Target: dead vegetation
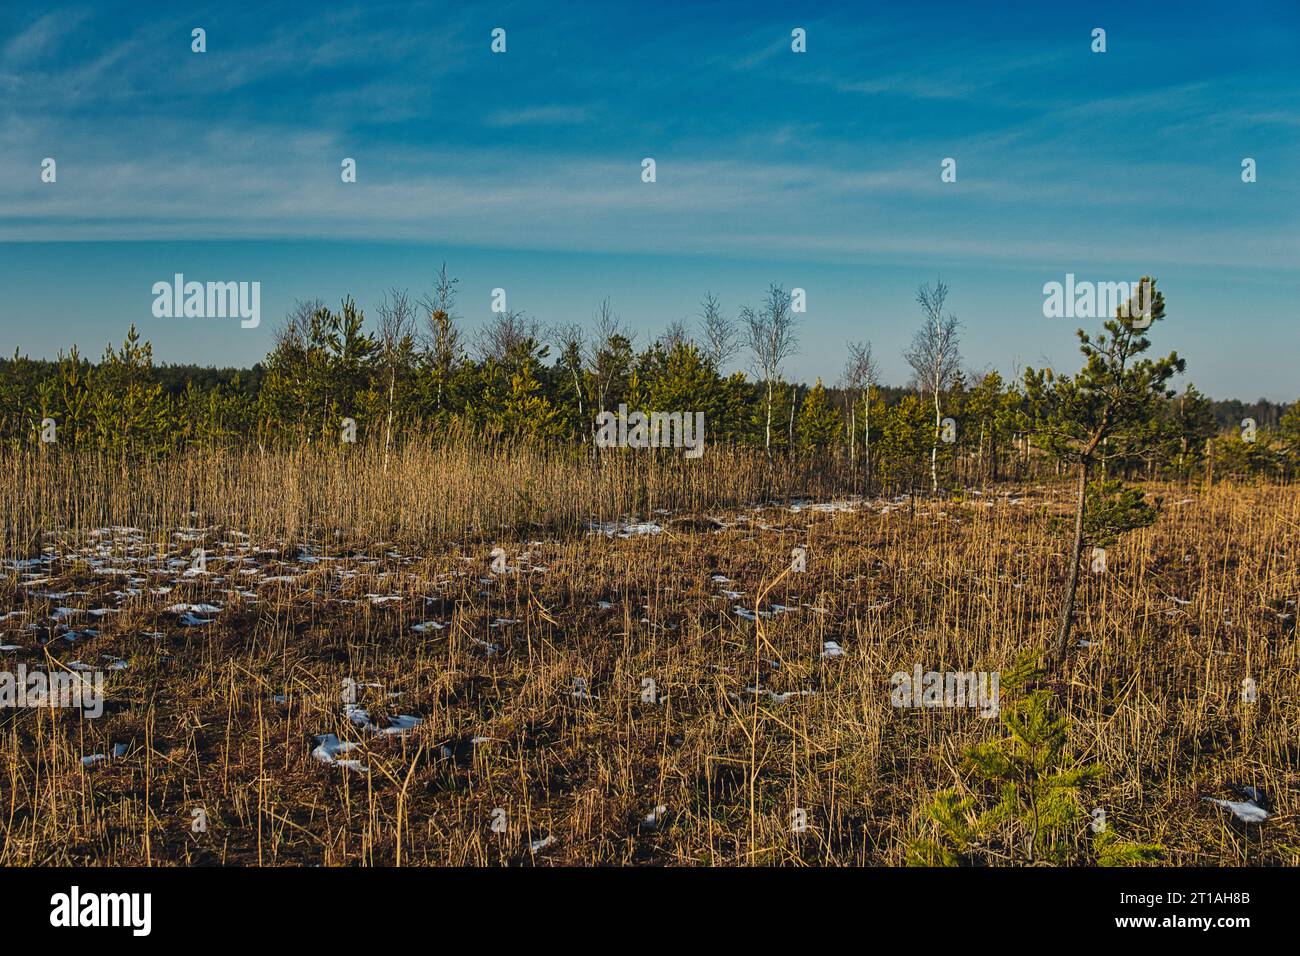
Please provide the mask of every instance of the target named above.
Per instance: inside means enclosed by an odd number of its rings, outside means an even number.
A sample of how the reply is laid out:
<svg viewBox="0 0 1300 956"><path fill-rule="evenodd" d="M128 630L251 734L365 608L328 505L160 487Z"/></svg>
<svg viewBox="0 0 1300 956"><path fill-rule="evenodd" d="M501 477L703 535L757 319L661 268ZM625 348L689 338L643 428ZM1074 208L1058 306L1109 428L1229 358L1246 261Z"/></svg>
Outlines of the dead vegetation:
<svg viewBox="0 0 1300 956"><path fill-rule="evenodd" d="M6 670L85 665L106 669L104 716L47 708L0 711L0 862L6 865L901 864L936 791L971 786L959 767L963 750L1002 731L972 709L894 709L888 690L895 670L1005 670L1027 647L1042 647L1054 627L1066 545L1058 526L1069 489L1032 485L941 500L792 498L798 477L777 492L762 462L691 472L514 458L438 459L408 448L384 475L373 461L243 454L122 468L11 460L1 499L12 545L41 525L40 554L15 548L0 583L0 638ZM1086 797L1124 838L1161 844L1166 862L1198 865L1299 864L1300 673L1296 651L1296 601L1300 593L1300 489L1219 484L1213 488L1149 487L1164 500L1161 520L1112 548L1105 574L1085 575L1075 636L1082 642L1056 686L1075 750L1106 770ZM1248 783L1272 796L1273 814L1263 826L1243 826L1203 799ZM1021 863L1014 822L978 846L975 863ZM790 573L793 548L806 547L807 571ZM357 747L331 755L326 734Z"/></svg>

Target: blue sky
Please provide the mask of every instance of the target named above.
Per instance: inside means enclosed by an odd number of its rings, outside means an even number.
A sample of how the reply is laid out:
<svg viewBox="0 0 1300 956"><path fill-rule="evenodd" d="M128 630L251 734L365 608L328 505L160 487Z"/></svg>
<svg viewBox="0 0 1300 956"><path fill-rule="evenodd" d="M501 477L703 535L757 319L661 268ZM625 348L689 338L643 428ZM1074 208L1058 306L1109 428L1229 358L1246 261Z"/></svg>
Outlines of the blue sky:
<svg viewBox="0 0 1300 956"><path fill-rule="evenodd" d="M1188 378L1216 397L1295 399L1300 391L1300 6L1291 1L1244 6L1196 3L658 4L564 3L187 6L183 4L4 5L0 18L0 348L50 357L73 342L93 355L136 323L162 360L249 364L270 349L274 325L296 298L353 296L370 308L389 285L423 290L443 259L461 280L461 320L470 331L487 320L492 287L544 323L587 322L604 295L645 342L674 319L693 320L708 289L733 313L774 281L808 290L793 376L837 378L848 339L870 339L889 382L907 379L901 353L918 321L915 286L940 274L949 285L970 369L1077 365L1072 320L1042 317L1042 285L1071 273L1098 282L1158 275L1169 314L1154 339L1188 358ZM179 272L191 279L261 281L263 321L257 330L219 319L154 319L150 286ZM208 53L191 53L191 28L206 28ZM358 182L340 182L342 158L357 159ZM1258 183L1241 183L1241 159L1257 160ZM1092 28L1107 29L1107 53L1090 52ZM507 53L489 51L492 28L507 30ZM58 182L40 182L41 160L57 159ZM957 183L939 181L944 157L957 159ZM807 53L790 51L792 28L807 30ZM656 159L657 183L641 182L642 158Z"/></svg>

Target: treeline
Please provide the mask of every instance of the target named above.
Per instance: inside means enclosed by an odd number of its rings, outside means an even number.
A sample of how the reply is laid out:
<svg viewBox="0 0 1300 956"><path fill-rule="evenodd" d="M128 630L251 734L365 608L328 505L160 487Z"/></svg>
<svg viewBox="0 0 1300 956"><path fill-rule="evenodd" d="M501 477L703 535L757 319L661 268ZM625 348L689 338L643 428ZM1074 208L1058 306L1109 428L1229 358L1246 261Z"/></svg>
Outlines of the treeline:
<svg viewBox="0 0 1300 956"><path fill-rule="evenodd" d="M569 448L591 445L594 416L605 410L704 412L707 446L729 445L835 458L877 484L908 488L1038 476L1058 467L1036 451L1044 370L1028 369L1023 383L964 369L958 348L958 322L946 309L947 288L939 283L918 290L923 321L906 356L915 374L907 389L881 384L869 343L848 343L843 373L833 385L791 383L782 370L796 350L799 314L782 286L770 285L759 303L730 318L711 294L694 329L679 321L642 347L605 300L591 324L546 327L518 310L498 313L470 340L455 309L456 283L443 268L427 296L390 289L370 323L350 298L334 309L318 301L298 303L278 329L272 352L250 370L154 365L151 346L132 328L123 343L92 363L73 348L53 362L16 356L0 362L0 439L5 445L96 449L132 455L165 455L178 449L244 442L266 447L352 440L389 451L407 436L471 429L483 435ZM1190 385L1164 397L1138 440L1098 450L1105 474L1147 477L1293 477L1300 472L1300 404L1213 402ZM752 374L724 370L745 359Z"/></svg>

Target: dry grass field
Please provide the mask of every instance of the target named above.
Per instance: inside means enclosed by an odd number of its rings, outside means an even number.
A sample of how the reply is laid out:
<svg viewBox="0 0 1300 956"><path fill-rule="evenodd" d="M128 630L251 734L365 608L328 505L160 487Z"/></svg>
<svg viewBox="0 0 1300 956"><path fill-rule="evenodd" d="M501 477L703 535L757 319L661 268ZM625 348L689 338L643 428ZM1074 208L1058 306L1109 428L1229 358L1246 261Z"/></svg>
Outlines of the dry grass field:
<svg viewBox="0 0 1300 956"><path fill-rule="evenodd" d="M943 499L859 498L739 456L661 466L614 455L603 469L511 451L415 448L397 453L387 468L373 455L205 453L141 467L76 457L8 457L0 490L8 555L0 582L0 641L6 668L103 668L107 703L99 719L68 708L0 711L0 865L904 864L910 842L931 832L926 806L945 787L980 796L961 758L967 747L1005 735L1003 723L967 709L891 707L890 674L914 669L1000 672L1051 636L1064 572L1066 485L995 486ZM1052 683L1074 754L1104 769L1079 798L1124 839L1160 844L1165 863L1206 865L1300 864L1300 678L1295 626L1300 584L1300 488L1222 485L1147 487L1164 504L1160 520L1110 549L1105 573L1084 575L1073 656ZM1025 864L1023 821L1010 820L972 846L965 863ZM1265 825L1245 826L1203 797L1232 798L1240 785L1260 787L1273 802ZM1086 825L1077 835L1077 862L1088 863ZM806 572L790 570L794 548L806 548ZM1256 699L1243 699L1242 679L1256 681Z"/></svg>

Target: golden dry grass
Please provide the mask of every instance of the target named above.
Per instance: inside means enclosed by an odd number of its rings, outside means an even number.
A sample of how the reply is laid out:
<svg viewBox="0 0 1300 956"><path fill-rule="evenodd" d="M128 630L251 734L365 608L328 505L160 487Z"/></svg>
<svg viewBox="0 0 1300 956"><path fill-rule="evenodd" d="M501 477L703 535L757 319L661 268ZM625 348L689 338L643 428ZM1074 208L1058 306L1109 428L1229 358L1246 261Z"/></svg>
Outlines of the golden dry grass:
<svg viewBox="0 0 1300 956"><path fill-rule="evenodd" d="M0 643L22 645L5 666L127 660L128 669L108 673L105 716L50 709L0 713L0 864L56 864L902 864L907 841L924 831L923 808L937 789L967 786L958 768L964 748L1002 732L972 710L895 710L888 681L895 670L1001 670L1051 631L1062 574L1064 489L1025 486L909 505L873 500L829 510L746 504L809 487L807 474L778 473L739 454L696 470L623 459L602 469L506 449L478 452L411 447L383 473L374 455L214 453L148 466L115 467L82 459L10 459L0 498L12 546L40 521L53 562L5 571L0 594ZM1151 488L1165 499L1161 520L1110 550L1107 573L1084 579L1075 652L1058 687L1075 750L1107 771L1085 797L1123 838L1161 843L1173 864L1300 864L1297 806L1300 718L1295 616L1300 587L1300 488L1219 485L1209 489ZM1261 786L1275 806L1264 826L1245 828L1201 796L1231 797L1234 784ZM339 694L347 678L375 724L391 713L419 716L423 723L400 736L367 733L347 720ZM369 773L328 766L311 757L316 734L357 741ZM975 862L1023 863L1014 826L982 842ZM100 632L69 643L50 616L55 607L119 610L70 622ZM659 533L590 534L588 521L656 521ZM209 625L185 626L171 604L219 604ZM808 548L808 572L783 575L795 545ZM755 623L741 616L769 586L759 609L792 608ZM182 575L196 545L207 552L207 575ZM81 757L111 749L125 743L125 755L83 768ZM509 570L492 574L490 551L503 547ZM808 830L791 833L791 809L806 810ZM1242 678L1258 682L1257 702L1242 701ZM823 659L823 642L838 641L846 655ZM194 809L207 814L207 832L192 832ZM647 677L666 700L642 701Z"/></svg>

